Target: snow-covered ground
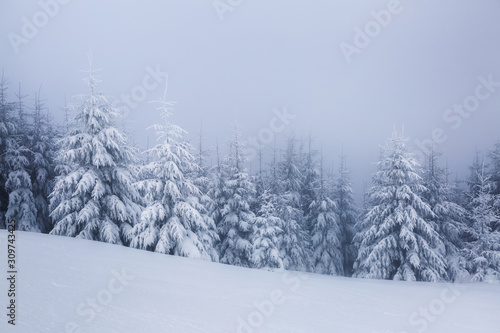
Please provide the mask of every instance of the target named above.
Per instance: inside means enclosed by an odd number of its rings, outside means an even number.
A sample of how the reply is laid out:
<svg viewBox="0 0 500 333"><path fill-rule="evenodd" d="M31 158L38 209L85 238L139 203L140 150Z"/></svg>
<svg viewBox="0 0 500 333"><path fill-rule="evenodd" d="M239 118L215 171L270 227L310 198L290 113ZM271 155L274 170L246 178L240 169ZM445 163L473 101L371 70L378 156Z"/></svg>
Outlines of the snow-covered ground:
<svg viewBox="0 0 500 333"><path fill-rule="evenodd" d="M18 274L17 289L18 293L16 326L9 325L5 314L1 315L0 332L170 332L185 333L208 332L214 333L233 332L347 332L352 333L475 332L500 333L500 284L464 284L414 283L356 279L290 272L270 272L253 270L159 254L84 240L31 233L18 232L16 241ZM0 266L5 277L7 269L7 232L0 230ZM1 278L0 297L2 312L6 313L8 284L6 278Z"/></svg>

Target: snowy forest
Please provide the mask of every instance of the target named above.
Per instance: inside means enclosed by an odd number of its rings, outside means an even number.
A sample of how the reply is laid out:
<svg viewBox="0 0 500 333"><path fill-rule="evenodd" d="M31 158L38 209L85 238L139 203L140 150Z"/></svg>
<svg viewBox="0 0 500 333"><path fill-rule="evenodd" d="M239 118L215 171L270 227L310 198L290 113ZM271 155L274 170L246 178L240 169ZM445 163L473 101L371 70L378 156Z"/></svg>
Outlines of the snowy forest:
<svg viewBox="0 0 500 333"><path fill-rule="evenodd" d="M109 97L99 92L96 78L90 70L87 80L88 90L75 105L74 115L63 124L54 124L39 94L29 97L3 77L0 83L0 228L5 229L5 220L15 219L18 230L81 238L162 253L257 269L301 271L352 277L412 281L490 281L500 279L500 143L492 143L491 151L471 157L470 173L468 179L451 179L441 152L430 146L424 160L418 162L404 134L394 132L381 151L376 170L360 204L356 203L348 164L344 155L333 171L325 166L322 153L312 148L311 138L299 139L290 134L283 147L275 147L273 156L264 157L261 150L257 157L257 170L249 173L244 141L237 125L233 129L230 138L209 151L200 136L199 142L189 143L184 130L170 121L174 106L164 97L155 104L164 121L153 126L157 136L157 144L145 153L136 148L120 122L121 114Z"/></svg>

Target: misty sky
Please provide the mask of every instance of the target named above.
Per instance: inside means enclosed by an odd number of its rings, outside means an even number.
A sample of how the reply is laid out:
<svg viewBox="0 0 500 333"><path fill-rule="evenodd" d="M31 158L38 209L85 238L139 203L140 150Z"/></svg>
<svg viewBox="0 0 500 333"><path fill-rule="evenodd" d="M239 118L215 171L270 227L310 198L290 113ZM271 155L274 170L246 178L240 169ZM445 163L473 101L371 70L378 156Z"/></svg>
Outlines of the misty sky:
<svg viewBox="0 0 500 333"><path fill-rule="evenodd" d="M171 121L187 130L194 145L202 121L207 145L213 146L216 136L221 143L229 136L234 122L238 121L245 137L256 137L274 121L273 109L285 109L295 116L282 132L276 133L278 144L282 146L286 134L293 130L298 137L313 134L315 149L322 149L328 160L337 163L342 146L347 155L357 193L375 169L371 163L378 159L379 148L391 134L395 125L398 130L403 125L412 146L419 140L429 139L434 130L442 142L436 145L445 152L452 169L465 176L476 147L484 151L491 148L500 137L500 1L429 0L373 1L220 0L111 1L73 0L57 8L44 6L55 15L45 15L39 1L1 0L0 7L0 65L12 83L9 93L12 98L19 81L25 93L29 93L28 106L35 91L42 84L42 94L57 122L61 122L65 96L69 102L75 102L74 95L87 92L81 70L88 67L87 53L91 50L94 68L100 68L101 89L120 101L124 94L146 92L137 105L128 109L127 126L134 132L134 141L145 147L148 134L153 141L153 133L144 129L161 119L150 101L162 97L164 85L158 85L150 73L158 70L169 74L168 100L177 101ZM369 41L358 33L366 28L372 36ZM472 111L454 109L454 104L464 104ZM37 32L25 27L35 23L39 25ZM356 53L346 54L346 44L351 52L357 44ZM374 12L385 26L375 23ZM42 4L56 1L41 0ZM219 13L213 4L219 4Z"/></svg>

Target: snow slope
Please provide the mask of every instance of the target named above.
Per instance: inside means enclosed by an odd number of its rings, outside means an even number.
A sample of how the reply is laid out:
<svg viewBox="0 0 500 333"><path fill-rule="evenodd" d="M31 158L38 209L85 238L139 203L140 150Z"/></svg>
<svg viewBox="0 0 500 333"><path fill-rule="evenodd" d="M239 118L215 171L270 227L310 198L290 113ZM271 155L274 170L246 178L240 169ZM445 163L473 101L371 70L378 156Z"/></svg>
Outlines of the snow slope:
<svg viewBox="0 0 500 333"><path fill-rule="evenodd" d="M158 254L90 241L31 233L17 232L18 293L16 326L8 325L6 315L1 315L0 332L169 332L186 333L209 332L219 333L228 332L351 332L409 333L418 332L500 332L500 284L446 284L416 283L355 279L289 272L266 272ZM0 230L0 266L5 277L7 256L6 231ZM4 313L8 300L6 279L2 277L0 285L0 303Z"/></svg>

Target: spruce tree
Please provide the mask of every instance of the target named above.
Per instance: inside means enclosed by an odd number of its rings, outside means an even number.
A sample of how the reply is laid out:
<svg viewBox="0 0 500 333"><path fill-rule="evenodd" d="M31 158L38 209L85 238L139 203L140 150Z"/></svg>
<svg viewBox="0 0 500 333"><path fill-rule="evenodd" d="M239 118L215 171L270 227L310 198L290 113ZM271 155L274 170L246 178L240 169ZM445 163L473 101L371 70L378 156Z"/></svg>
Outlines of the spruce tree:
<svg viewBox="0 0 500 333"><path fill-rule="evenodd" d="M306 221L301 203L302 175L298 166L298 162L296 148L296 141L294 137L290 136L287 141L287 147L284 158L277 166L277 180L274 186L275 202L274 204L277 211L277 215L283 223L280 228L283 232L278 238L280 249L280 255L284 264L284 268L288 270L307 271L311 270L310 253L310 236L307 231L306 226Z"/></svg>
<svg viewBox="0 0 500 333"><path fill-rule="evenodd" d="M227 169L220 157L219 145L216 141L215 152L216 150L216 165L208 170L208 183L207 196L211 199L211 204L208 212L215 224L218 235L218 238L216 242L216 249L220 251L220 236L219 232L222 219L222 212L227 199L224 192L224 185L227 179ZM220 252L218 252L219 256L220 258Z"/></svg>
<svg viewBox="0 0 500 333"><path fill-rule="evenodd" d="M490 164L490 181L493 185L492 184L491 194L496 195L500 194L500 141L495 144L494 149L490 151L488 155L491 163Z"/></svg>
<svg viewBox="0 0 500 333"><path fill-rule="evenodd" d="M55 176L54 165L54 150L55 144L54 139L55 133L50 123L51 121L49 113L45 110L40 98L39 94L35 94L35 105L32 113L33 125L30 135L31 165L31 176L33 189L32 190L37 213L37 225L39 225L42 232L47 233L51 231L52 225L50 217L49 198L53 185L53 180Z"/></svg>
<svg viewBox="0 0 500 333"><path fill-rule="evenodd" d="M357 255L357 250L353 240L356 233L355 227L358 221L358 214L354 198L354 195L350 178L350 171L346 165L346 157L343 153L340 158L340 163L337 180L333 185L332 199L336 205L336 211L341 230L343 265L344 276L351 276L353 273L353 265Z"/></svg>
<svg viewBox="0 0 500 333"><path fill-rule="evenodd" d="M319 168L317 160L315 159L317 152L312 149L312 138L310 134L307 143L308 148L307 152L299 154L298 159L299 170L302 178L301 181L300 199L301 205L301 209L306 219L305 224L306 231L310 231L313 227L313 223L309 216L311 204L319 199L316 197L319 187L320 177L318 169Z"/></svg>
<svg viewBox="0 0 500 333"><path fill-rule="evenodd" d="M471 204L472 208L471 217L474 241L471 242L467 251L469 262L469 269L472 275L472 281L483 281L500 280L500 232L494 228L500 221L500 217L496 212L495 205L498 200L498 195L496 196L491 193L495 184L491 182L484 172L484 166L482 172L477 175L478 183L476 191L477 195L472 199Z"/></svg>
<svg viewBox="0 0 500 333"><path fill-rule="evenodd" d="M434 213L433 217L428 219L440 236L443 242L444 247L439 249L442 256L446 258L448 274L449 278L454 281L463 279L467 276L466 265L466 261L461 250L465 247L464 237L469 231L466 218L466 210L451 199L453 187L446 180L446 175L447 171L439 166L438 158L442 155L435 151L434 147L429 147L429 153L425 155L426 160L423 175L423 184L427 189L423 195L424 199Z"/></svg>
<svg viewBox="0 0 500 333"><path fill-rule="evenodd" d="M207 164L207 160L210 156L210 152L208 149L204 149L202 131L200 130L198 147L195 165L196 169L192 172L190 177L193 179L193 183L197 186L200 192L199 201L203 208L200 212L201 212L206 225L210 228L206 234L208 236L204 238L210 251L210 255L213 261L219 261L219 256L215 248L219 239L213 214L216 208L216 203L210 195L211 182L210 169Z"/></svg>
<svg viewBox="0 0 500 333"><path fill-rule="evenodd" d="M267 176L266 172L263 167L263 150L261 146L257 151L257 155L259 168L256 174L252 178L255 185L256 193L256 198L263 198L264 193L267 191L267 196L269 196L269 188ZM259 211L261 204L261 199L255 200L254 204L252 208L253 211Z"/></svg>
<svg viewBox="0 0 500 333"><path fill-rule="evenodd" d="M160 108L164 125L158 124L153 126L156 132L160 143L146 153L153 155L154 160L147 165L141 170L142 178L137 184L138 191L145 199L144 203L145 207L140 217L140 221L131 229L129 234L131 247L162 253L206 260L217 260L213 245L215 236L213 221L207 217L205 208L200 201L202 194L189 176L195 172L197 167L191 152L192 148L190 144L183 139L186 133L183 129L169 122L170 110L173 103L165 101L166 89Z"/></svg>
<svg viewBox="0 0 500 333"><path fill-rule="evenodd" d="M495 144L495 148L489 152L490 168L489 174L491 184L492 182L491 194L495 196L494 211L497 216L500 216L500 141ZM492 225L492 229L500 232L500 221Z"/></svg>
<svg viewBox="0 0 500 333"><path fill-rule="evenodd" d="M15 138L17 130L16 123L14 119L13 114L15 107L15 103L7 101L7 91L9 82L2 73L2 77L0 79L0 170L3 170L0 173L0 228L5 229L5 213L7 212L9 201L9 194L6 188L6 183L9 175L12 170L10 164L7 162L9 157L7 153L16 147L16 140Z"/></svg>
<svg viewBox="0 0 500 333"><path fill-rule="evenodd" d="M467 189L466 197L467 199L466 207L470 212L474 206L472 202L473 199L478 197L481 185L482 180L480 178L485 172L485 170L488 170L489 166L485 161L483 154L476 149L472 164L469 168L470 176L466 179Z"/></svg>
<svg viewBox="0 0 500 333"><path fill-rule="evenodd" d="M220 262L227 264L245 267L253 267L253 247L251 243L255 229L255 215L250 208L255 197L255 187L244 167L246 160L244 153L244 143L241 139L237 125L229 142L230 148L230 153L226 158L225 163L227 170L227 177L223 185L222 192L225 201L222 208L218 230L220 241L219 247Z"/></svg>
<svg viewBox="0 0 500 333"><path fill-rule="evenodd" d="M356 268L355 276L359 277L413 281L437 281L447 279L445 260L436 249L443 247L439 236L427 219L435 215L423 199L421 194L428 190L422 184L422 179L417 172L418 164L406 147L407 138L399 136L395 133L390 140L385 160L379 162L379 170L373 178L374 185L370 191L371 209L366 215L362 225L363 229L360 236L362 240L357 260L355 264Z"/></svg>
<svg viewBox="0 0 500 333"><path fill-rule="evenodd" d="M81 103L78 107L73 127L59 142L59 148L56 158L57 163L61 165L51 197L51 215L54 225L51 234L68 236L119 244L126 243L127 232L137 219L140 209L138 192L132 187L135 180L130 170L130 165L136 161L135 151L124 134L116 128L114 120L120 116L119 110L113 106L105 95L95 91L97 80L91 67L85 80L91 94L81 96Z"/></svg>
<svg viewBox="0 0 500 333"><path fill-rule="evenodd" d="M276 209L274 205L275 199L273 194L268 191L266 191L258 198L261 206L255 219L255 231L252 235L251 241L253 246L253 255L252 260L254 268L273 270L271 269L282 269L284 266L283 261L280 256L278 237L282 234L282 230L278 227L284 223L277 215Z"/></svg>
<svg viewBox="0 0 500 333"><path fill-rule="evenodd" d="M310 205L309 210L309 217L312 229L311 235L312 255L312 261L314 272L321 274L340 275L344 275L344 257L342 248L344 235L343 235L339 217L337 214L338 209L337 205L327 194L327 190L325 182L323 178L323 169L321 163L319 179L319 188L315 194L315 198Z"/></svg>
<svg viewBox="0 0 500 333"><path fill-rule="evenodd" d="M204 148L203 141L202 127L199 134L199 140L195 158L195 168L192 172L191 176L193 179L195 184L199 189L202 195L210 199L207 194L210 188L209 168L207 165L207 159L210 155L210 152Z"/></svg>
<svg viewBox="0 0 500 333"><path fill-rule="evenodd" d="M30 147L29 126L23 100L25 96L21 95L21 89L19 89L18 96L16 126L15 139L10 147L5 151L6 156L7 168L9 171L5 186L9 196L8 206L6 214L6 219L15 219L18 230L28 231L41 232L43 227L36 222L37 211L32 190L32 183L30 175L31 171L31 164L30 162L32 154Z"/></svg>

